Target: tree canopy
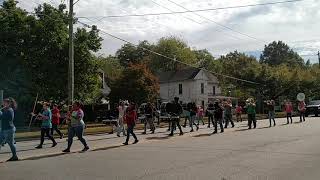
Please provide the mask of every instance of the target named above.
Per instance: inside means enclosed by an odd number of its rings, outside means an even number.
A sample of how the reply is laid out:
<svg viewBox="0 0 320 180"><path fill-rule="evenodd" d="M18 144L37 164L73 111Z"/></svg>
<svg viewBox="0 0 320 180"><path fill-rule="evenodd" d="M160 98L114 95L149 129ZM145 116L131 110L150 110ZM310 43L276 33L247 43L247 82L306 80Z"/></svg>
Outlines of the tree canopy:
<svg viewBox="0 0 320 180"><path fill-rule="evenodd" d="M268 64L272 66L283 64L285 64L292 67L293 66L301 66L305 65L304 60L297 54L299 53L294 52L288 45L281 41L275 42L277 41L273 41L273 42L265 46L264 50L260 58L260 62Z"/></svg>

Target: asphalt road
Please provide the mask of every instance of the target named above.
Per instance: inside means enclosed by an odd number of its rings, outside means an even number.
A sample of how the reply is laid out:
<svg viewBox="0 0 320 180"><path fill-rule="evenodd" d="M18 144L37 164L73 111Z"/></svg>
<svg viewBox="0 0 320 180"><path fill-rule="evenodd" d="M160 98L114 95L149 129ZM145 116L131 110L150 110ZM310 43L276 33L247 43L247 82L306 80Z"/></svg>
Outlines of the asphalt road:
<svg viewBox="0 0 320 180"><path fill-rule="evenodd" d="M200 131L170 138L166 136L165 129L156 135L138 136L142 141L135 145L119 146L123 138L92 140L91 145L97 146L93 150L85 153L57 154L50 156L24 160L10 163L0 163L0 180L28 179L33 180L43 179L64 180L93 180L97 179L106 180L206 180L247 180L254 179L269 180L273 179L286 180L320 180L320 118L308 118L306 122L284 125L285 119L278 119L276 127L268 128L268 121L258 121L258 129L247 130L244 123L238 123L235 128L226 130L223 134L211 135L212 130L207 130L204 125ZM29 142L25 147L32 146L34 142ZM61 150L63 146L62 144L56 151ZM1 157L8 156L10 154L2 154ZM39 154L42 150L33 152Z"/></svg>

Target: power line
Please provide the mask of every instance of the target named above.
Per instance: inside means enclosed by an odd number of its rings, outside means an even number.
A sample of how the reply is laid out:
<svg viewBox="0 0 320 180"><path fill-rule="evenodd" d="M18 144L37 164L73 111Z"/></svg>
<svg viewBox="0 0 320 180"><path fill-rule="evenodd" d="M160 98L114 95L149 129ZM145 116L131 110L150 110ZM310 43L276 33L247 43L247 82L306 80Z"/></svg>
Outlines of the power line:
<svg viewBox="0 0 320 180"><path fill-rule="evenodd" d="M174 12L174 11L156 2L152 0L151 0L153 3L161 7L170 11L170 12ZM199 23L199 22L187 17L181 16L184 18L189 20L193 22L201 25L201 23Z"/></svg>
<svg viewBox="0 0 320 180"><path fill-rule="evenodd" d="M199 9L195 10L177 11L171 12L153 13L139 14L135 14L117 15L100 16L96 16L86 17L89 18L99 17L104 18L117 18L128 17L132 17L151 16L167 15L178 14L182 14L196 12L216 11L219 10L231 9L244 8L249 7L262 6L279 4L290 3L302 1L306 1L304 0L289 0L285 1L282 1L266 3L252 4L238 6L234 6L215 8ZM80 16L80 17L77 18L85 18Z"/></svg>
<svg viewBox="0 0 320 180"><path fill-rule="evenodd" d="M221 27L222 27L231 31L242 35L258 41L260 41L264 43L266 43L266 42L250 35L243 33L234 29L224 25L206 17L195 12L192 12L195 14L200 17L216 24ZM166 0L188 11L190 11L192 10L188 9L185 7L177 3L172 1L173 0Z"/></svg>
<svg viewBox="0 0 320 180"><path fill-rule="evenodd" d="M231 79L244 82L258 85L259 83L252 81L247 80L234 77L227 75L222 74L210 71L206 69L197 67L193 65L180 61L175 58L172 58L154 51L149 49L145 48L142 47L142 49L154 54L172 61L177 62L184 65L195 68L209 72L218 76L220 76ZM101 29L98 29L100 32L111 37L119 40L137 47L139 46L129 41L122 38L116 36ZM86 27L91 28L92 26L87 24L80 21L78 21L78 22Z"/></svg>

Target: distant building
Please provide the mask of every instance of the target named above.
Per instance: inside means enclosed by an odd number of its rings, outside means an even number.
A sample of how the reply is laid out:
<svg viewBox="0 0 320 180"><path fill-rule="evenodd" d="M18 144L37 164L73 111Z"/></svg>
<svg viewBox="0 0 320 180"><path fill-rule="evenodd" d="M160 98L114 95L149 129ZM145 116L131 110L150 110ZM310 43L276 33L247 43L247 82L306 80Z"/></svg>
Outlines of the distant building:
<svg viewBox="0 0 320 180"><path fill-rule="evenodd" d="M160 97L162 101L171 101L175 97L179 97L183 103L194 102L198 105L207 105L209 101L213 101L217 99L227 98L222 96L221 95L221 89L219 85L218 79L212 74L204 70L201 70L197 68L190 68L177 71L162 72L157 75L159 79L160 87Z"/></svg>
<svg viewBox="0 0 320 180"><path fill-rule="evenodd" d="M109 95L111 91L110 87L107 84L107 77L105 76L105 72L103 70L99 69L98 71L99 75L100 85L101 85L100 89L103 96L105 96L105 97Z"/></svg>

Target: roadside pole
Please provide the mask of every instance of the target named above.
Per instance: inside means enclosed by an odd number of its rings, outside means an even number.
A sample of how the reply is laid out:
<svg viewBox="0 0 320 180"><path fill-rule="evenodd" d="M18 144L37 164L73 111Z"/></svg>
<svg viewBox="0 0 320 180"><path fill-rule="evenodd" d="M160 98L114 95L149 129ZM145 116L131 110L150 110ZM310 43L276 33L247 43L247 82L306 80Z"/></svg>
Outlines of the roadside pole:
<svg viewBox="0 0 320 180"><path fill-rule="evenodd" d="M4 91L5 90L0 90L0 106L1 104L0 108L1 107L3 103ZM0 122L0 133L2 129L1 124L1 119Z"/></svg>
<svg viewBox="0 0 320 180"><path fill-rule="evenodd" d="M73 30L73 4L74 6L73 0L70 0L69 6L70 4L69 13L69 65L68 82L68 99L70 106L73 102L74 98L74 53Z"/></svg>

